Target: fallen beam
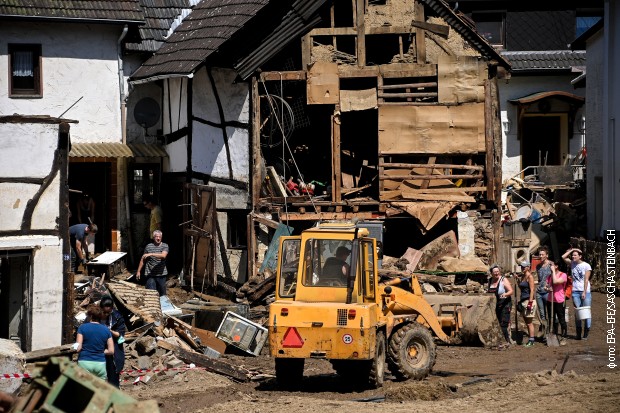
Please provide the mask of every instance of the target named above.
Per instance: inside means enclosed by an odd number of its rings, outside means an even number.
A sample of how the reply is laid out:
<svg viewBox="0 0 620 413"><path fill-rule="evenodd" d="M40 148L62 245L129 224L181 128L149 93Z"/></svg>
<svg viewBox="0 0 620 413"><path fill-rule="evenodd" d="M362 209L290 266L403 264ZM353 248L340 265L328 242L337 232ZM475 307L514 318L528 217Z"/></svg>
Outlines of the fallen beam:
<svg viewBox="0 0 620 413"><path fill-rule="evenodd" d="M26 362L31 362L50 359L50 357L59 356L69 356L76 352L72 349L73 344L66 344L61 346L50 348L37 350L25 353Z"/></svg>
<svg viewBox="0 0 620 413"><path fill-rule="evenodd" d="M226 376L240 382L247 382L249 379L246 371L219 360L211 358L205 355L198 353L187 351L178 346L159 340L158 342L158 346L167 350L173 351L179 358L189 363L193 363L197 366L202 367L212 372Z"/></svg>

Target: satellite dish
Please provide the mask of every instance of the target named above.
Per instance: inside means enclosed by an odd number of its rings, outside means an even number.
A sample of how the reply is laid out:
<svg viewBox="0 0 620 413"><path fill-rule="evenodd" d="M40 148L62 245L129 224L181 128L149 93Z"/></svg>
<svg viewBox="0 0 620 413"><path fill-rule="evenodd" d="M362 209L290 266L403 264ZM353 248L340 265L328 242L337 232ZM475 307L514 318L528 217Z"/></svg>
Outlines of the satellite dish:
<svg viewBox="0 0 620 413"><path fill-rule="evenodd" d="M142 99L134 106L134 117L137 123L146 128L153 126L159 121L160 117L160 107L158 103L153 99L148 97Z"/></svg>

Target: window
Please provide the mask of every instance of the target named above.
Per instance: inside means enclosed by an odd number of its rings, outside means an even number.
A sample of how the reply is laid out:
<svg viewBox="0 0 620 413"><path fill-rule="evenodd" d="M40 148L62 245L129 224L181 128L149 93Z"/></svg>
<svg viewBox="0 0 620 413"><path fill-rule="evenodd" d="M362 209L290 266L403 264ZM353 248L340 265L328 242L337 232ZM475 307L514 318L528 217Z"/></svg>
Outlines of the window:
<svg viewBox="0 0 620 413"><path fill-rule="evenodd" d="M595 25L603 17L599 16L576 16L576 36L574 37L579 37L591 27Z"/></svg>
<svg viewBox="0 0 620 413"><path fill-rule="evenodd" d="M304 254L304 286L320 286L341 287L346 288L348 275L350 270L350 256L352 245L351 241L323 239L307 239Z"/></svg>
<svg viewBox="0 0 620 413"><path fill-rule="evenodd" d="M247 220L248 210L233 210L231 211L227 211L227 232L228 248L246 248L247 244Z"/></svg>
<svg viewBox="0 0 620 413"><path fill-rule="evenodd" d="M504 30L504 13L494 12L490 13L472 13L472 19L476 25L477 30L491 45L503 47L505 43Z"/></svg>
<svg viewBox="0 0 620 413"><path fill-rule="evenodd" d="M9 74L9 95L12 97L42 97L41 74L41 45L25 44L8 44L9 65L10 69Z"/></svg>
<svg viewBox="0 0 620 413"><path fill-rule="evenodd" d="M362 252L363 274L363 282L362 286L365 299L374 300L375 296L375 259L374 261L375 248L372 240L366 240L362 242Z"/></svg>
<svg viewBox="0 0 620 413"><path fill-rule="evenodd" d="M159 164L134 164L131 170L130 169L131 189L132 193L131 202L134 211L144 211L143 200L144 197L151 197L157 201L158 197L160 170Z"/></svg>
<svg viewBox="0 0 620 413"><path fill-rule="evenodd" d="M299 264L301 240L297 238L287 238L282 240L282 249L280 253L280 270L279 293L279 297L294 297L296 292L297 274L298 264Z"/></svg>

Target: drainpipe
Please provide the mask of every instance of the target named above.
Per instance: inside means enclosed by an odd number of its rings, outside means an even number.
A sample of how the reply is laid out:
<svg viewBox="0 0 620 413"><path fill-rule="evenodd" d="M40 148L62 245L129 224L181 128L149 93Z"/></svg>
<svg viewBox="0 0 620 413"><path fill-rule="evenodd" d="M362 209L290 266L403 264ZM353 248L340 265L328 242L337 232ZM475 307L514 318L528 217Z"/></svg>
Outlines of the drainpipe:
<svg viewBox="0 0 620 413"><path fill-rule="evenodd" d="M122 42L128 31L128 25L125 25L117 43L118 74L119 80L120 109L121 113L121 125L122 143L126 145L126 100L124 82L124 76L122 52ZM128 172L128 162L126 158L123 158L122 164L124 169L124 189L123 187L125 205L126 223L129 252L129 259L132 264L134 258L133 243L131 231L131 215L128 190L129 181Z"/></svg>

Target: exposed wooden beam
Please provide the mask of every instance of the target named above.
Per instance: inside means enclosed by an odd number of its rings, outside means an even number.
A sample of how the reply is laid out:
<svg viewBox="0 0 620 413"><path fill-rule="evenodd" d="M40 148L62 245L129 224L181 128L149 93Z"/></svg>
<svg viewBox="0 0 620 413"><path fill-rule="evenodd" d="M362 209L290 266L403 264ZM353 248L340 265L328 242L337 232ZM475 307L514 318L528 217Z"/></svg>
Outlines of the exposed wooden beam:
<svg viewBox="0 0 620 413"><path fill-rule="evenodd" d="M379 98L402 98L425 97L437 97L439 93L435 92L421 92L399 93L385 93L379 92L378 95Z"/></svg>
<svg viewBox="0 0 620 413"><path fill-rule="evenodd" d="M463 174L455 174L453 175L392 175L385 175L379 176L380 181L381 180L423 180L427 179L431 180L444 179L480 179L484 177L482 174L475 175Z"/></svg>
<svg viewBox="0 0 620 413"><path fill-rule="evenodd" d="M336 27L332 28L315 28L309 32L310 37L323 36L348 36L357 35L358 31L352 27ZM385 35L389 34L408 35L412 32L412 28L405 26L382 26L378 27L366 27L364 35ZM448 37L449 30L448 26L416 21L412 21L411 26L417 29L426 30L444 37Z"/></svg>
<svg viewBox="0 0 620 413"><path fill-rule="evenodd" d="M417 83L399 84L387 85L383 85L379 87L377 87L381 90L396 89L413 88L436 87L438 87L438 82L421 82Z"/></svg>
<svg viewBox="0 0 620 413"><path fill-rule="evenodd" d="M294 71L272 72L261 72L260 77L261 81L293 81L306 80L308 74L303 69L299 71Z"/></svg>
<svg viewBox="0 0 620 413"><path fill-rule="evenodd" d="M332 200L338 203L341 199L341 141L340 126L341 122L340 115L340 109L339 105L335 105L334 113L332 117L332 195Z"/></svg>
<svg viewBox="0 0 620 413"><path fill-rule="evenodd" d="M379 165L384 167L403 168L426 168L430 167L437 168L450 168L457 169L480 170L480 171L484 170L484 166L475 165L443 164L439 164L435 163L431 164L425 164L403 163L399 163L379 162Z"/></svg>
<svg viewBox="0 0 620 413"><path fill-rule="evenodd" d="M357 52L357 66L362 67L366 66L366 60L365 37L365 0L357 0L356 5L357 14L356 15L356 24L357 36L356 40Z"/></svg>
<svg viewBox="0 0 620 413"><path fill-rule="evenodd" d="M385 217L385 214L376 212L334 212L312 213L297 213L281 211L279 213L281 220L311 220L315 221L322 220L350 220L355 218L362 219L373 219Z"/></svg>
<svg viewBox="0 0 620 413"><path fill-rule="evenodd" d="M446 188L436 187L432 187L424 189L420 189L410 188L405 191L430 194L435 193L454 193L463 192L467 193L472 192L484 192L488 189L485 185L480 187L450 187ZM380 192L380 196L390 196L392 192L403 192L400 190L395 191L385 191ZM382 194L384 192L387 194Z"/></svg>
<svg viewBox="0 0 620 413"><path fill-rule="evenodd" d="M424 29L417 26L415 30L415 39L416 53L417 63L426 63L425 31ZM425 21L424 6L421 2L415 2L415 15L417 22L422 23ZM414 22L411 23L415 28Z"/></svg>
<svg viewBox="0 0 620 413"><path fill-rule="evenodd" d="M264 217L253 212L253 213L250 214L252 219L255 221L265 225L270 228L277 229L280 224L280 223L271 219Z"/></svg>

